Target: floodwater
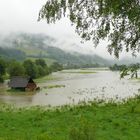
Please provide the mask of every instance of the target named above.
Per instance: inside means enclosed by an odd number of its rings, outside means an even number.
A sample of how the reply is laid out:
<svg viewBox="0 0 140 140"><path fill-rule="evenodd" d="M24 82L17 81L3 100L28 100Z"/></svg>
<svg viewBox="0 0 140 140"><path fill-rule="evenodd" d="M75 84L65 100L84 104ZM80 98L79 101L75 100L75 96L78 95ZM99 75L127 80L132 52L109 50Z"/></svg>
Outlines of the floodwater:
<svg viewBox="0 0 140 140"><path fill-rule="evenodd" d="M41 90L33 94L17 94L17 93L13 95L12 94L8 95L0 95L0 101L1 103L5 103L12 104L19 107L26 106L32 106L39 105L43 106L46 105L53 106L57 106L69 104L78 104L79 102L86 101L91 101L99 99L108 100L119 100L126 99L132 97L136 95L140 89L139 84L139 82L135 80L129 80L128 78L122 79L120 79L119 74L118 72L112 72L108 70L96 70L97 73L78 73L78 70L65 70L61 72L52 73L54 77L59 77L61 78L57 80L47 81L38 85L41 87ZM0 86L1 88L5 88L2 86ZM52 88L47 88L47 87L51 87Z"/></svg>

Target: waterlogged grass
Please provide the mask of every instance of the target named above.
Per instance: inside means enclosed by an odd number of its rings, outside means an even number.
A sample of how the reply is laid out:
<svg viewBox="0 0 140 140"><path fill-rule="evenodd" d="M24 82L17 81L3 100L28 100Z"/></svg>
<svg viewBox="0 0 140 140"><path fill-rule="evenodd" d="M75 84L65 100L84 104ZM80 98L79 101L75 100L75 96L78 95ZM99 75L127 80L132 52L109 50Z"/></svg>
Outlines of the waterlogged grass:
<svg viewBox="0 0 140 140"><path fill-rule="evenodd" d="M136 78L138 79L134 79L137 80L139 82L140 82L140 78Z"/></svg>
<svg viewBox="0 0 140 140"><path fill-rule="evenodd" d="M6 90L6 94L7 93L6 95L23 95L26 93L25 90L15 89L10 89L10 88Z"/></svg>
<svg viewBox="0 0 140 140"><path fill-rule="evenodd" d="M86 71L82 70L80 71L62 71L62 73L69 73L82 74L93 74L98 72L92 71Z"/></svg>
<svg viewBox="0 0 140 140"><path fill-rule="evenodd" d="M43 87L48 89L55 88L64 88L66 86L64 85L49 85L45 87Z"/></svg>
<svg viewBox="0 0 140 140"><path fill-rule="evenodd" d="M28 91L17 89L7 89L4 95L33 95L37 92L35 91Z"/></svg>
<svg viewBox="0 0 140 140"><path fill-rule="evenodd" d="M98 68L81 68L81 70L88 70L86 69L97 71L104 71L111 70L107 67L100 67Z"/></svg>
<svg viewBox="0 0 140 140"><path fill-rule="evenodd" d="M105 104L101 103L101 104L92 102L88 105L84 104L77 106L69 107L71 106L64 106L59 108L47 109L44 107L38 107L26 108L16 109L13 107L6 105L0 105L0 140L41 140L139 140L140 136L140 98L139 96L134 99L129 99L129 101L125 101L124 103L118 104L110 102Z"/></svg>
<svg viewBox="0 0 140 140"><path fill-rule="evenodd" d="M4 89L0 89L0 95L4 95L7 91Z"/></svg>
<svg viewBox="0 0 140 140"><path fill-rule="evenodd" d="M51 75L49 75L36 79L35 80L36 83L43 83L48 81L57 80L60 78L55 76L54 76L50 74Z"/></svg>
<svg viewBox="0 0 140 140"><path fill-rule="evenodd" d="M0 88L0 95L32 95L36 93L36 91L29 91L31 92L23 90L19 89L12 89L6 86L7 85L2 85Z"/></svg>

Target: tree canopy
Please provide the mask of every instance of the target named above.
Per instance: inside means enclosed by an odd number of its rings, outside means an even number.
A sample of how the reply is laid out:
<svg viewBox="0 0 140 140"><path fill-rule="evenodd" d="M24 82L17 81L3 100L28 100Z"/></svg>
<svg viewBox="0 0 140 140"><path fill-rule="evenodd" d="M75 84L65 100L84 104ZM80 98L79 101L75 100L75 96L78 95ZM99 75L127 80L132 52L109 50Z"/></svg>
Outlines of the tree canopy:
<svg viewBox="0 0 140 140"><path fill-rule="evenodd" d="M117 57L119 57L119 53L123 50L130 51L135 55L135 53L140 51L140 4L139 0L47 0L46 4L43 6L39 13L39 20L44 19L46 19L48 23L55 23L56 21L61 19L62 17L67 16L74 25L75 23L76 31L80 36L82 39L87 40L92 40L94 45L96 46L99 42L100 39L107 39L109 40L108 49L108 53L113 54Z"/></svg>
<svg viewBox="0 0 140 140"><path fill-rule="evenodd" d="M8 68L8 73L10 77L17 76L24 76L25 74L25 69L22 64L14 60L10 62Z"/></svg>

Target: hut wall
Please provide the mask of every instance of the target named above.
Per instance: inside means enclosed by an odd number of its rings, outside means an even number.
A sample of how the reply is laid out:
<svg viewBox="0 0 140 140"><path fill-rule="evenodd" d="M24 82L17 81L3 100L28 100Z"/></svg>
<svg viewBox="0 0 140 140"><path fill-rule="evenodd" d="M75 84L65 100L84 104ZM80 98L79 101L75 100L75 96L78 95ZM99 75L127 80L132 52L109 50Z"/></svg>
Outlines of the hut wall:
<svg viewBox="0 0 140 140"><path fill-rule="evenodd" d="M28 83L27 88L26 86L26 90L33 91L37 88L37 85L34 83Z"/></svg>

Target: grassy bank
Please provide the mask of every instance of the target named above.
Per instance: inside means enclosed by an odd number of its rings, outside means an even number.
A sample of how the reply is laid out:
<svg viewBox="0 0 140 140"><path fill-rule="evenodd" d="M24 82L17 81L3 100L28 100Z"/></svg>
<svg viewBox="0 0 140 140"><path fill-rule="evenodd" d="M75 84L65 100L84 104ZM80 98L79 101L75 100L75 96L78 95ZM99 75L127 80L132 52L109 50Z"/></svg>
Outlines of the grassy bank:
<svg viewBox="0 0 140 140"><path fill-rule="evenodd" d="M55 76L51 74L46 76L33 80L37 83L43 83L47 81L51 81L60 79L60 78Z"/></svg>
<svg viewBox="0 0 140 140"><path fill-rule="evenodd" d="M82 70L78 71L80 70L76 71L78 70L69 71L71 70L63 70L65 71L61 71L61 73L66 73L79 74L91 74L98 73L94 71Z"/></svg>
<svg viewBox="0 0 140 140"><path fill-rule="evenodd" d="M49 85L44 87L42 87L47 89L58 88L64 88L66 86L64 85Z"/></svg>
<svg viewBox="0 0 140 140"><path fill-rule="evenodd" d="M20 109L16 109L6 105L0 105L0 140L139 140L140 136L140 98L138 97L118 105L114 103L109 103L105 105L95 103L91 103L91 105L81 105L74 107L65 106L60 109L47 110L42 107L33 107L28 109L26 108Z"/></svg>

